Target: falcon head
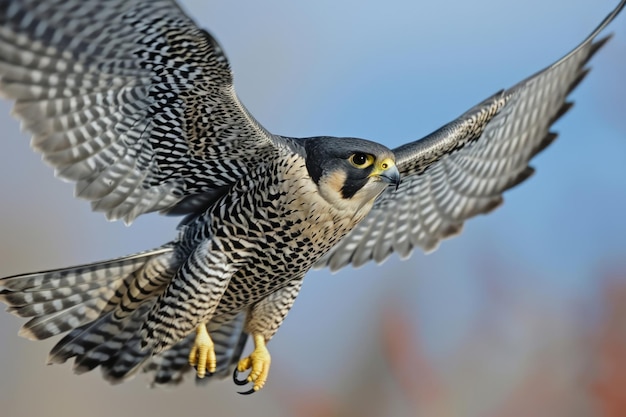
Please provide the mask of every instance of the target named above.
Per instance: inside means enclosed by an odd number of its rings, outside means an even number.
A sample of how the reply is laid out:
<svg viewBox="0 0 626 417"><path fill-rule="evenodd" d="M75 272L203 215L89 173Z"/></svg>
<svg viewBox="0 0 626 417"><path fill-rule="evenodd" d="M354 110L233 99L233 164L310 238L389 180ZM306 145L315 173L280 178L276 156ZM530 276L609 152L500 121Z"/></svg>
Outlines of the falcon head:
<svg viewBox="0 0 626 417"><path fill-rule="evenodd" d="M371 202L391 184L398 186L400 182L400 174L395 164L395 157L392 151L384 146L367 140L351 138L317 137L306 139L304 146L306 153L306 167L311 178L317 186L323 198L339 208L348 208L353 206L360 208L367 203Z"/></svg>

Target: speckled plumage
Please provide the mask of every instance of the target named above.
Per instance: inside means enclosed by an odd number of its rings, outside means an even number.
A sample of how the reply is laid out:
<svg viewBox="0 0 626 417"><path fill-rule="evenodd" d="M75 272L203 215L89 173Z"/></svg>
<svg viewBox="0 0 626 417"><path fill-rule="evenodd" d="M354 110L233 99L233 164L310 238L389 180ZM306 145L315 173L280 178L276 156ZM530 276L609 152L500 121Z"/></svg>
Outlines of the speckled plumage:
<svg viewBox="0 0 626 417"><path fill-rule="evenodd" d="M220 46L208 32L197 28L173 0L0 0L0 94L15 101L14 112L33 135L32 145L62 178L76 182L76 195L91 201L93 209L129 223L141 214L154 211L186 215L174 240L156 249L124 258L82 266L0 279L0 297L14 314L31 318L20 334L38 340L69 331L50 352L49 362L58 364L74 357L77 373L100 367L108 380L118 382L141 370L152 373L154 384L177 383L191 367L188 356L194 345L194 330L206 324L218 360L214 375L227 376L238 362L249 334L269 342L296 299L306 272L314 266L335 268L386 259L393 251L407 257L416 245L432 251L443 238L459 232L465 219L491 210L502 202L502 193L533 173L527 162L557 137L549 131L551 124L571 107L565 98L587 73L584 66L605 40L594 40L626 4L624 0L580 46L556 63L507 90L499 92L427 137L392 150L362 139L325 137L297 139L272 135L256 122L236 97L230 66Z"/></svg>
<svg viewBox="0 0 626 417"><path fill-rule="evenodd" d="M294 281L300 281L316 260L327 251L368 213L365 209L358 213L338 209L319 196L318 188L308 175L302 175L307 171L303 157L287 147L281 154L267 160L267 164L259 164L258 171L244 177L202 215L182 226L176 245L176 258L188 260L180 266L178 285L170 285L157 302L144 327L146 343L157 353L186 335L207 318L240 310L252 305ZM268 341L278 326L270 326L263 331ZM294 299L290 300L276 319L281 321ZM186 312L191 300L198 300L199 304L194 306L193 315ZM162 311L166 307L171 310L171 315Z"/></svg>

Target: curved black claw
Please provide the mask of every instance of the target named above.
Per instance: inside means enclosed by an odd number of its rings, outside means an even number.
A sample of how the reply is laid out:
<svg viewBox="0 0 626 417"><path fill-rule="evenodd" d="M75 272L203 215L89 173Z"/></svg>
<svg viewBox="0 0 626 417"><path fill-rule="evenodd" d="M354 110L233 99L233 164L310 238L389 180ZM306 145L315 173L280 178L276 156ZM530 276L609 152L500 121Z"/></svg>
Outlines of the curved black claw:
<svg viewBox="0 0 626 417"><path fill-rule="evenodd" d="M238 379L239 373L239 372L236 366L233 373L233 381L236 385L241 386L247 385L250 382L246 379L248 378L245 378L241 380ZM245 393L248 394L250 393Z"/></svg>
<svg viewBox="0 0 626 417"><path fill-rule="evenodd" d="M236 385L241 386L243 386L249 384L249 382L246 378L242 379L242 380L238 379L239 373L239 372L236 366L233 373L233 381ZM238 392L239 394L244 395L249 395L254 393L255 391L253 386L250 390L242 392Z"/></svg>

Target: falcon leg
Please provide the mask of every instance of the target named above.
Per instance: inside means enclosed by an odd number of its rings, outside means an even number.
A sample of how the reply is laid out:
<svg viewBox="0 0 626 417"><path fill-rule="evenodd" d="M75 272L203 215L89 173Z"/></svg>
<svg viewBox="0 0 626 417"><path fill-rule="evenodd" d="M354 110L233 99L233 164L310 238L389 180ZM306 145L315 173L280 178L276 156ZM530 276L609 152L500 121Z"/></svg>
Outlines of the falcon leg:
<svg viewBox="0 0 626 417"><path fill-rule="evenodd" d="M236 385L243 385L252 382L254 386L248 391L239 393L245 395L254 393L262 388L267 380L271 361L270 355L265 344L271 339L282 323L298 294L302 284L303 276L299 276L291 280L283 287L273 292L250 307L246 319L245 332L252 336L255 346L250 356L239 361L234 371L233 378ZM251 368L250 373L246 379L239 381L238 374Z"/></svg>
<svg viewBox="0 0 626 417"><path fill-rule="evenodd" d="M241 394L250 394L259 390L262 388L267 380L271 361L271 357L267 348L265 338L263 335L254 332L253 337L255 347L252 353L247 357L239 361L239 362L235 370L234 379L236 384L241 385L250 382L254 384L252 389L246 392L241 392ZM245 370L251 369L250 373L246 380L242 381L237 379L237 373L247 371Z"/></svg>
<svg viewBox="0 0 626 417"><path fill-rule="evenodd" d="M216 369L216 362L217 364L216 355L214 349L214 344L210 337L205 324L203 323L198 326L196 330L196 336L194 344L189 355L189 361L190 365L196 367L198 378L204 378L208 369L209 374L214 373Z"/></svg>

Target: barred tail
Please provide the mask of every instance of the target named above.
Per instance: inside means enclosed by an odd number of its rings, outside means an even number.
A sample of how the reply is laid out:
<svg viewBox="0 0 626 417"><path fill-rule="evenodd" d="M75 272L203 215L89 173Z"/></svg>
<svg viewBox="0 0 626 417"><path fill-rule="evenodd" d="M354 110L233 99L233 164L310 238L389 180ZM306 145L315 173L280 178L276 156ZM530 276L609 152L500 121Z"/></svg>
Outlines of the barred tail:
<svg viewBox="0 0 626 417"><path fill-rule="evenodd" d="M0 300L8 305L8 311L18 316L31 318L19 331L21 336L34 340L39 340L70 331L52 349L48 358L49 363L63 363L74 357L74 372L83 373L100 366L105 379L115 384L132 376L140 369L153 374L153 385L178 384L189 369L188 356L195 337L194 332L170 348L154 356L150 350L141 349L141 328L152 306L179 268L171 244L161 248L107 261L68 268L21 275L0 279ZM228 376L241 355L248 336L244 331L245 311L232 316L216 317L207 325L214 342L218 362L215 377Z"/></svg>
<svg viewBox="0 0 626 417"><path fill-rule="evenodd" d="M174 255L173 245L169 244L156 249L116 259L68 268L21 275L0 279L0 300L8 305L8 311L18 316L31 318L20 330L19 335L34 340L39 340L70 331L50 352L49 363L61 363L72 357L76 357L74 369L78 374L102 365L105 376L109 376L112 366L134 356L132 352L141 326L151 306L170 281L177 269L177 262ZM124 379L135 370L125 364ZM151 352L142 352L143 361Z"/></svg>
<svg viewBox="0 0 626 417"><path fill-rule="evenodd" d="M142 271L152 259L169 258L173 248L168 245L157 249L107 261L67 268L20 275L0 279L0 300L8 305L8 311L18 316L31 318L20 330L20 335L33 340L41 340L70 330L90 322L120 306L129 292L139 285L144 285ZM152 280L156 277L146 277Z"/></svg>
<svg viewBox="0 0 626 417"><path fill-rule="evenodd" d="M118 320L110 313L94 322L72 331L53 348L49 357L49 363L64 363L68 358L75 357L74 372L81 374L100 366L105 379L112 383L119 383L133 376L141 369L146 373L151 374L151 386L164 385L174 385L181 382L185 374L192 370L189 361L189 354L195 338L194 332L168 349L154 355L148 350L141 348L141 338L140 329L153 303L141 305L127 320ZM246 314L242 312L231 318L219 318L209 323L208 328L215 346L217 361L217 368L215 373L203 379L196 378L197 384L203 384L215 378L222 378L230 376L244 349L248 336L243 329Z"/></svg>
<svg viewBox="0 0 626 417"><path fill-rule="evenodd" d="M185 374L192 369L189 363L189 354L195 338L194 332L168 349L154 355L149 350L143 349L140 329L155 301L144 304L134 311L132 315L123 320L117 320L111 312L95 321L72 331L55 346L50 353L49 363L62 363L71 357L75 357L74 369L75 373L85 373L100 365L104 376L110 383L119 383L136 374L139 369L151 374L151 385L173 385L181 382ZM244 331L245 311L231 317L217 317L207 325L214 343L217 360L217 368L212 378L196 379L196 383L205 383L216 377L221 378L230 376L244 349L248 336Z"/></svg>

